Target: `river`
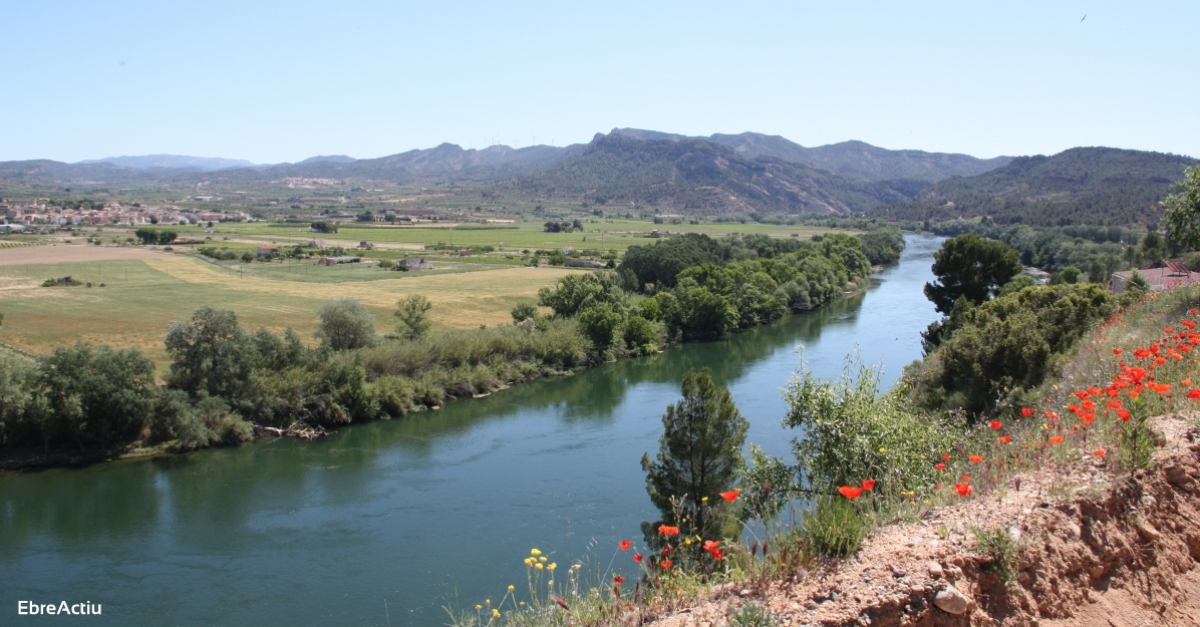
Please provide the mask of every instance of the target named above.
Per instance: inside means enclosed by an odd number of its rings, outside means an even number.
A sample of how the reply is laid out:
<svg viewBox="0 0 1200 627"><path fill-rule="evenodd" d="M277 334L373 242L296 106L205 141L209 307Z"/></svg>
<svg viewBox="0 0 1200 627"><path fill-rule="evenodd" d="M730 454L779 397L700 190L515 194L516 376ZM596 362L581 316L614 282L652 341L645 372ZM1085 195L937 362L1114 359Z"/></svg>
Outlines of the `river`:
<svg viewBox="0 0 1200 627"><path fill-rule="evenodd" d="M528 550L536 546L562 565L585 559L591 568L606 569L618 539L640 539L639 522L656 519L638 462L644 452L656 450L664 407L678 399L681 375L689 368L710 367L751 424L748 440L790 460L790 431L780 426L786 407L779 392L803 360L819 376L837 377L847 354L858 350L865 362L882 363L887 386L896 380L904 365L920 357L920 331L938 316L921 292L940 239L910 235L901 263L875 276L869 289L823 308L714 342L691 344L653 356L609 364L573 376L521 385L483 399L451 402L442 411L343 429L324 442L270 441L167 458L102 464L86 468L0 474L0 625L48 620L16 614L18 601L101 604L102 615L82 619L90 625L380 625L432 627L446 624L445 606L464 608L502 596L508 584L523 588Z"/></svg>

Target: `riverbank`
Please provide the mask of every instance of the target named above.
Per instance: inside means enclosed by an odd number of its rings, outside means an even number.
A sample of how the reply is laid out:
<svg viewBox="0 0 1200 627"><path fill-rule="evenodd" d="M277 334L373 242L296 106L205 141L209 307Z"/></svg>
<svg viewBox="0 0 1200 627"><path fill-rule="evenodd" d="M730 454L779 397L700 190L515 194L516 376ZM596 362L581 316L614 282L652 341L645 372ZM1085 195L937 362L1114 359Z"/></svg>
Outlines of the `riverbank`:
<svg viewBox="0 0 1200 627"><path fill-rule="evenodd" d="M921 627L939 625L1049 625L1068 627L1161 625L1175 627L1200 625L1200 446L1195 428L1176 416L1160 416L1153 423L1167 438L1152 467L1128 477L1103 458L1082 458L1076 462L1013 475L1001 489L971 501L928 512L918 520L885 527L873 535L853 558L820 565L803 574L757 586L744 584L722 586L703 595L703 599L651 623L656 627L683 627L724 624L750 604L761 606L780 625L820 625L824 627ZM1005 529L1019 550L1009 566L972 532L981 529ZM1005 582L1002 568L1013 568L1012 581Z"/></svg>

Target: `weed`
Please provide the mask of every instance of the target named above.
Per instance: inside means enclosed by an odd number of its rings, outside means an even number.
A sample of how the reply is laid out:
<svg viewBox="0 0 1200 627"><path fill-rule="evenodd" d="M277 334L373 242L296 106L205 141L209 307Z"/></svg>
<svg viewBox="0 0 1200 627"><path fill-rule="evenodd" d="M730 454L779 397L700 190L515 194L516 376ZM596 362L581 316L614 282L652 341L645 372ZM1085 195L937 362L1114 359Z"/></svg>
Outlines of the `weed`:
<svg viewBox="0 0 1200 627"><path fill-rule="evenodd" d="M871 525L865 517L863 509L851 501L840 497L819 497L813 507L805 512L799 525L800 536L810 551L816 554L831 556L844 556L856 552L871 530Z"/></svg>
<svg viewBox="0 0 1200 627"><path fill-rule="evenodd" d="M991 560L983 568L984 572L995 574L1003 582L1005 586L1011 588L1016 585L1016 579L1019 568L1019 560L1018 555L1021 548L1018 541L1006 530L999 528L987 530L972 527L971 531L978 545L977 549Z"/></svg>
<svg viewBox="0 0 1200 627"><path fill-rule="evenodd" d="M732 627L775 627L778 623L772 613L760 604L755 602L751 602L742 605L729 613L729 625Z"/></svg>

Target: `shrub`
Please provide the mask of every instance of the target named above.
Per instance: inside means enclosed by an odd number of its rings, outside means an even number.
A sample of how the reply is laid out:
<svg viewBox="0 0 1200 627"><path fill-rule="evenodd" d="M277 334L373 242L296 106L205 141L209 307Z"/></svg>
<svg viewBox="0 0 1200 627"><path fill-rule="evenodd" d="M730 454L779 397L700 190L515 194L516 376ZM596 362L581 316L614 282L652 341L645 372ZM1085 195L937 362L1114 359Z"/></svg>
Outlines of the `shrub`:
<svg viewBox="0 0 1200 627"><path fill-rule="evenodd" d="M418 339L427 333L432 324L428 319L427 312L432 308L432 304L422 295L412 295L397 302L397 309L393 314L399 321L397 328L398 334L409 339Z"/></svg>
<svg viewBox="0 0 1200 627"><path fill-rule="evenodd" d="M798 532L809 551L816 554L831 556L846 556L856 552L870 532L871 527L859 505L840 496L822 496L815 499L812 506L804 512L798 527Z"/></svg>
<svg viewBox="0 0 1200 627"><path fill-rule="evenodd" d="M40 430L48 448L72 448L82 451L106 451L132 443L149 423L157 398L153 362L134 349L115 351L107 346L94 347L80 342L74 348L59 348L39 362L33 384L39 399Z"/></svg>
<svg viewBox="0 0 1200 627"><path fill-rule="evenodd" d="M910 409L897 389L879 396L880 371L847 358L846 374L836 381L819 381L806 371L791 380L783 393L790 409L783 423L790 428L804 428L804 436L793 439L801 486L818 494L832 494L842 485L857 485L866 479L878 480L876 491L887 496L897 496L906 491L926 491L938 481L932 460L942 452L951 450L957 430L947 419L923 415ZM849 374L857 368L857 378Z"/></svg>
<svg viewBox="0 0 1200 627"><path fill-rule="evenodd" d="M317 311L320 320L315 334L323 345L335 351L358 349L375 344L375 317L362 303L352 299L325 300Z"/></svg>

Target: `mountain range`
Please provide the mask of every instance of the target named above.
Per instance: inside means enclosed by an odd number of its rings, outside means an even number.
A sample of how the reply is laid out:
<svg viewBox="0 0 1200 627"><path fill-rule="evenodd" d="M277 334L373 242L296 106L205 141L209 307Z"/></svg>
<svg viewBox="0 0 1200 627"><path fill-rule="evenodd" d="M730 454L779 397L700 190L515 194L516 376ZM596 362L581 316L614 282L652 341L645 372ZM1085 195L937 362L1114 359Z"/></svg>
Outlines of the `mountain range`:
<svg viewBox="0 0 1200 627"><path fill-rule="evenodd" d="M807 148L778 136L748 133L696 137L619 127L586 143L560 147L541 145L518 148L498 145L478 150L448 144L371 159L356 159L343 155L316 156L293 164L257 165L244 161L163 155L121 157L71 164L47 160L0 162L0 191L9 197L74 189L75 193L150 185L159 188L259 189L293 177L329 180L347 188L387 185L436 186L502 194L532 202L551 199L565 203L648 207L688 214L767 213L862 213L899 220L941 220L985 215L1004 223L1052 224L1106 221L1153 222L1158 206L1193 159L1160 153L1104 148L1077 148L1052 156L977 158L960 154L885 149L856 141Z"/></svg>

